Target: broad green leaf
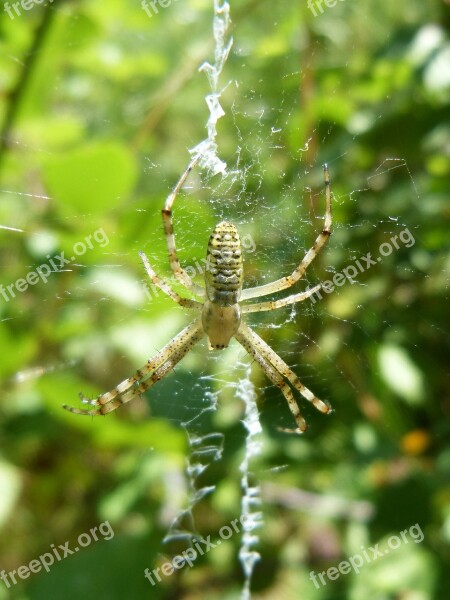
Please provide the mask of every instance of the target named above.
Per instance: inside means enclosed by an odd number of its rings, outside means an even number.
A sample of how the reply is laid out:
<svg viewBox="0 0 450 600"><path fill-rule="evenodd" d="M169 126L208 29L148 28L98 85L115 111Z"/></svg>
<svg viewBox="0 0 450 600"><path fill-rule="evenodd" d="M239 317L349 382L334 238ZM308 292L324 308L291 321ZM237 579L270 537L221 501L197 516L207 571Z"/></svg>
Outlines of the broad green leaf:
<svg viewBox="0 0 450 600"><path fill-rule="evenodd" d="M54 155L44 161L43 173L48 192L57 204L65 207L75 212L86 212L91 213L107 211L126 201L133 190L137 175L137 166L133 154L124 146L116 142L104 142L85 145L74 150L60 155Z"/></svg>

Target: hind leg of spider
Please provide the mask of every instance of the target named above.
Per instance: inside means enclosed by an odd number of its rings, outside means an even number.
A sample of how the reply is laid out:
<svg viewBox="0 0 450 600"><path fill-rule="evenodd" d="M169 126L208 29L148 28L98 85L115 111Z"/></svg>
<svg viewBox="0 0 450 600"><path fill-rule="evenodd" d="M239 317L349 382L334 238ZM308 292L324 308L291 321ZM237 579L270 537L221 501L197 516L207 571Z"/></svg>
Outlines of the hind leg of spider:
<svg viewBox="0 0 450 600"><path fill-rule="evenodd" d="M258 350L249 336L244 331L240 330L235 335L236 339L244 348L258 363L268 378L281 390L287 401L290 410L297 424L298 429L283 429L283 431L290 433L302 433L308 429L299 407L288 384L284 380L280 373L270 364Z"/></svg>
<svg viewBox="0 0 450 600"><path fill-rule="evenodd" d="M144 387L149 381L153 381L152 385L164 377L187 352L202 338L204 334L200 319L196 319L185 328L176 336L159 352L131 377L122 382L112 390L103 394L92 400L87 398L80 392L80 398L83 403L96 407L91 409L79 409L63 404L63 408L73 413L92 416L105 414L114 410L138 396L150 386Z"/></svg>
<svg viewBox="0 0 450 600"><path fill-rule="evenodd" d="M316 397L314 393L310 390L301 382L299 378L279 356L268 344L249 327L243 322L241 322L239 333L243 333L251 342L263 356L267 360L274 366L281 375L290 381L290 382L300 393L305 399L312 403L314 407L322 413L326 413L330 412L331 408L327 403Z"/></svg>

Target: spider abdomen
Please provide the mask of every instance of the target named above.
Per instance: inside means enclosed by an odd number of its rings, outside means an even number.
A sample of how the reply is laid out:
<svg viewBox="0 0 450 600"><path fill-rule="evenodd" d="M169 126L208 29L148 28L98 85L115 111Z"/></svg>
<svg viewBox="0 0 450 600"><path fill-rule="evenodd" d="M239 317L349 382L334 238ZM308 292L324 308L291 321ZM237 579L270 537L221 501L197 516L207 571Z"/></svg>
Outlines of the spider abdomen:
<svg viewBox="0 0 450 600"><path fill-rule="evenodd" d="M207 296L210 301L221 306L232 306L238 302L243 284L243 264L240 238L236 228L232 223L224 221L215 226L210 238L207 249L205 281Z"/></svg>

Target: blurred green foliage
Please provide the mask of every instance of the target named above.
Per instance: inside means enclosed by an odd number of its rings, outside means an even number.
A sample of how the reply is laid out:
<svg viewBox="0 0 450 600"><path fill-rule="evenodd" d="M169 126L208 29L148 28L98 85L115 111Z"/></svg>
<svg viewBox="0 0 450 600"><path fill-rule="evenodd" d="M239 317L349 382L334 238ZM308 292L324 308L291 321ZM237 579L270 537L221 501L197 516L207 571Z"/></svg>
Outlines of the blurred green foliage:
<svg viewBox="0 0 450 600"><path fill-rule="evenodd" d="M262 454L251 468L262 489L264 519L253 586L255 598L444 600L449 597L450 519L450 426L448 313L450 130L450 6L443 0L379 1L320 3L231 0L234 45L222 76L224 117L218 123L219 156L230 166L227 178L196 172L174 212L182 263L193 266L203 258L209 231L220 218L232 219L255 244L245 252L247 286L288 275L310 246L323 223L322 163L328 161L332 177L334 232L328 247L308 270L307 285L331 278L369 253L375 257L407 228L415 243L401 244L376 264L313 304L253 315L249 321L318 396L328 399L335 410L328 418L304 407L310 430L300 438L278 432L278 427L292 426L284 398L255 367L253 373L264 430ZM237 598L244 579L238 558L239 534L154 587L143 576L170 556L162 542L172 518L186 505L188 493L184 473L189 444L181 424L203 413L211 393L219 394L218 410L206 412L199 428L225 433L224 456L205 471L198 483L217 487L193 511L198 532L214 539L221 527L240 515L240 464L246 437L234 384L243 376L242 353L235 349L207 359L207 345L201 345L150 393L103 419L82 418L61 410L62 403L76 405L79 390L95 397L132 374L188 321L186 313L161 295L150 295L137 252L144 249L159 274L169 274L160 214L164 199L189 161L188 150L205 138L207 80L197 67L213 57L212 0L175 0L149 17L138 3L56 0L9 16L5 9L0 13L0 261L1 267L0 326L0 570L13 571L69 540L73 548L79 535L109 519L115 534L8 588L0 579L0 599ZM317 588L309 578L372 546L387 547L389 538L418 523L425 540L403 544L389 555ZM62 252L71 262L19 292L21 280Z"/></svg>

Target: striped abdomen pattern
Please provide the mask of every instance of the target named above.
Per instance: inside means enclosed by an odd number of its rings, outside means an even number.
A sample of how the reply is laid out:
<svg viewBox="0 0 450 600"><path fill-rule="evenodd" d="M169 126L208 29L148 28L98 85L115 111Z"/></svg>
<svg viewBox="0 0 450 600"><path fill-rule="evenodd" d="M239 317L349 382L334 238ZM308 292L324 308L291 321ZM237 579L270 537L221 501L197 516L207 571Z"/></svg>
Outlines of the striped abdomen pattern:
<svg viewBox="0 0 450 600"><path fill-rule="evenodd" d="M205 281L207 296L210 301L221 306L229 306L237 303L242 289L243 281L243 265L240 238L236 228L232 223L224 221L215 226L209 239L206 264Z"/></svg>

